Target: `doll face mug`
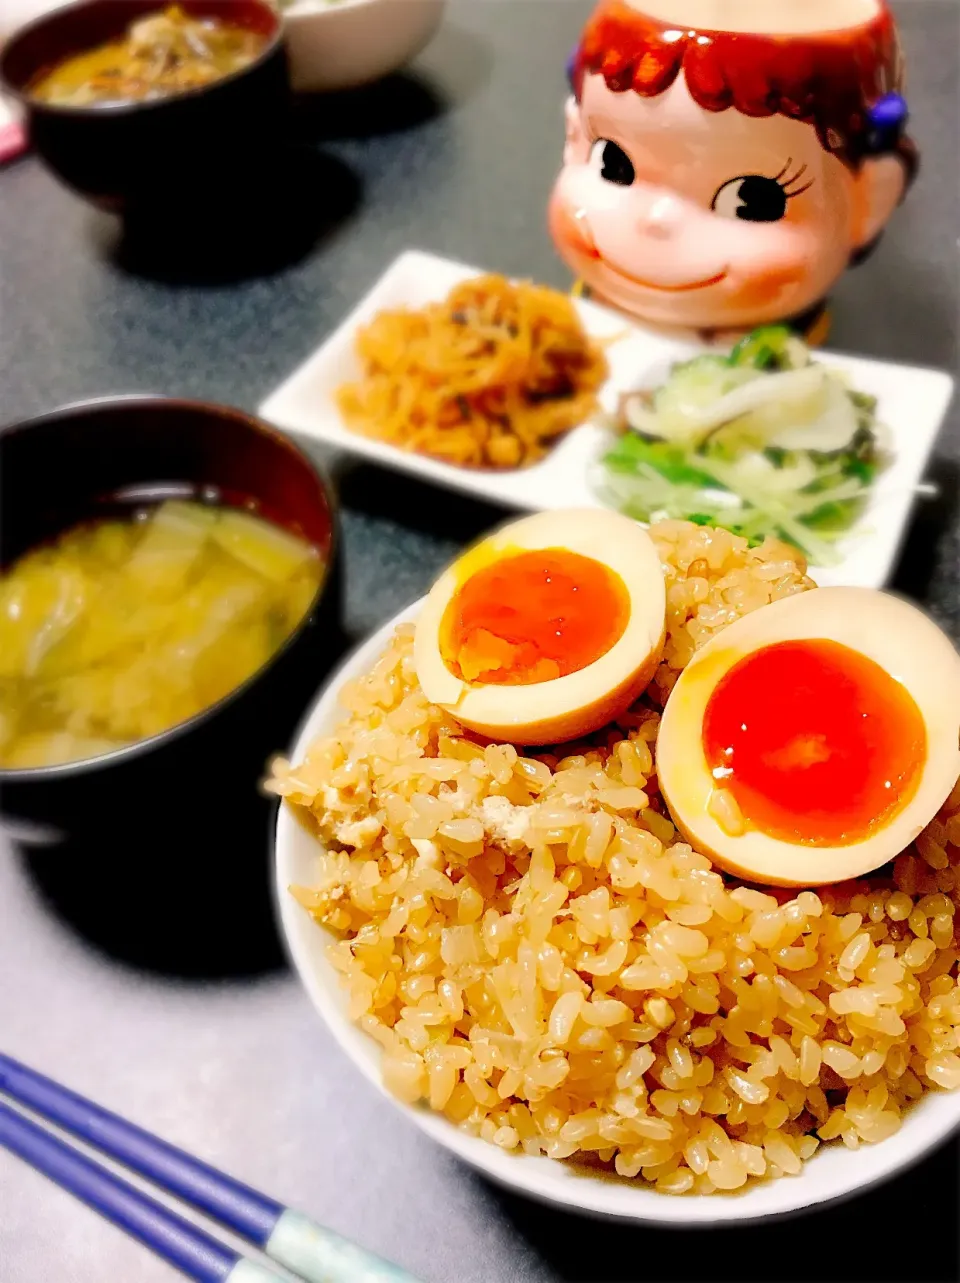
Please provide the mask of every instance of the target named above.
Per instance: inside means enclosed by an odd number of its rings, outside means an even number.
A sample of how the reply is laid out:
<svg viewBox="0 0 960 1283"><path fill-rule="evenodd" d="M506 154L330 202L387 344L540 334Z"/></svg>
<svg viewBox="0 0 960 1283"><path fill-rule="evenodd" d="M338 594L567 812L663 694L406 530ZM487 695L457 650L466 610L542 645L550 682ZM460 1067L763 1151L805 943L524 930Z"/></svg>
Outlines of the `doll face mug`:
<svg viewBox="0 0 960 1283"><path fill-rule="evenodd" d="M900 48L892 16L878 0L603 0L586 25L569 67L573 92L566 105L566 146L549 207L550 232L563 259L596 298L655 326L710 331L731 331L798 317L818 307L844 270L871 249L912 178L916 154L906 135Z"/></svg>

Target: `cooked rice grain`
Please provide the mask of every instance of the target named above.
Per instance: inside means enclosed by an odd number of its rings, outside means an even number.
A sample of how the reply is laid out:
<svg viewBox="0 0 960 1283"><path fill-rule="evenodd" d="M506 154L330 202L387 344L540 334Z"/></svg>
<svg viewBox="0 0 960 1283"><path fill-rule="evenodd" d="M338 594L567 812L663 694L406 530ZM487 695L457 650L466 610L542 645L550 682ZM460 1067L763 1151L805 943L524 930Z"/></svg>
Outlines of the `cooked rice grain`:
<svg viewBox="0 0 960 1283"><path fill-rule="evenodd" d="M665 656L646 700L590 742L524 757L511 745L482 746L421 695L412 664L412 626L402 626L370 674L348 686L342 698L349 715L334 736L314 743L302 764L276 764L272 787L310 821L323 844L315 886L293 892L315 919L342 937L329 952L350 993L350 1015L383 1046L383 1080L404 1102L424 1101L452 1122L504 1149L605 1164L673 1195L736 1189L755 1179L797 1173L823 1140L854 1147L892 1135L905 1108L926 1089L960 1087L960 998L954 918L960 899L960 787L920 838L881 875L813 892L750 888L722 875L677 836L658 795L654 770L658 709L693 651L733 619L772 600L813 587L797 554L779 544L750 550L735 535L666 521L652 528L667 577L668 627Z"/></svg>

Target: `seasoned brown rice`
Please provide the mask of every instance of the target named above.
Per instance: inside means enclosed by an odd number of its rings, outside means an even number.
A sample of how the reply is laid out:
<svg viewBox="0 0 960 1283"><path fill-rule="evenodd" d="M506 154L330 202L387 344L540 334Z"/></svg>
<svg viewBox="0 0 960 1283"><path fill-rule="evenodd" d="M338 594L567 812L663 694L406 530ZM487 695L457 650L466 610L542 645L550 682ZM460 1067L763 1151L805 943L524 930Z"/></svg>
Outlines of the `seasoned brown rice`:
<svg viewBox="0 0 960 1283"><path fill-rule="evenodd" d="M349 990L351 1016L383 1046L383 1080L405 1102L425 1101L456 1124L507 1150L601 1163L674 1194L738 1189L752 1179L796 1173L823 1140L854 1146L893 1134L906 1107L927 1089L960 1087L960 1007L954 915L960 900L960 787L939 816L895 863L867 880L797 893L739 885L678 839L656 790L657 709L695 649L729 621L774 599L814 587L797 553L771 542L756 551L726 532L666 521L652 528L667 577L668 627L665 657L645 701L588 743L522 757L512 745L481 746L421 694L411 660L413 627L402 626L370 674L350 684L341 699L349 714L334 736L314 743L302 764L275 766L273 787L309 821L326 847L315 887L293 891L312 916L342 937L329 951Z"/></svg>

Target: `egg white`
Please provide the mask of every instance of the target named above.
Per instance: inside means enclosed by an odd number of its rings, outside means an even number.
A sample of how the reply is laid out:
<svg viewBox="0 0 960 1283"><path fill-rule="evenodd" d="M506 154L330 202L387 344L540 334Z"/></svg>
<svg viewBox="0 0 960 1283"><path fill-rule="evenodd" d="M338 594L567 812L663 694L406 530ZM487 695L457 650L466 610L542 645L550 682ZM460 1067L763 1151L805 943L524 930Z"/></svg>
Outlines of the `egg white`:
<svg viewBox="0 0 960 1283"><path fill-rule="evenodd" d="M674 821L687 840L723 868L746 879L782 886L819 886L859 877L882 866L910 844L935 816L960 776L960 656L944 633L918 609L896 596L864 588L831 587L800 593L746 614L707 643L685 668L667 700L656 745L658 782ZM721 827L708 810L715 783L703 749L702 723L708 702L722 676L746 655L774 643L802 639L827 639L845 645L876 662L909 691L926 725L927 755L914 796L891 820L865 839L842 846L818 847L786 842L754 829L734 837ZM777 691L770 690L770 700L776 703Z"/></svg>
<svg viewBox="0 0 960 1283"><path fill-rule="evenodd" d="M615 512L598 509L575 509L544 512L507 524L467 552L440 577L428 596L417 625L413 659L426 698L450 712L464 726L487 738L526 745L559 743L598 729L625 710L650 682L661 657L665 633L665 580L655 547L647 532L634 521ZM468 683L449 671L440 651L440 625L451 598L471 575L513 552L562 548L603 563L621 579L630 599L630 615L623 634L607 653L583 669L552 680L526 685Z"/></svg>

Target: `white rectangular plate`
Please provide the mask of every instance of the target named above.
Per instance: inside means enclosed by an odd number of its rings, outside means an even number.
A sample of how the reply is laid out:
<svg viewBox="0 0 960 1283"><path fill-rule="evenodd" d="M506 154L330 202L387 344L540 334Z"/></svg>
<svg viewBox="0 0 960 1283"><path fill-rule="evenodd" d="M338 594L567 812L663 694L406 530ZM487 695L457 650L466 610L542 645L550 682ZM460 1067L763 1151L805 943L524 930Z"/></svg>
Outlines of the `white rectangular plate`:
<svg viewBox="0 0 960 1283"><path fill-rule="evenodd" d="M260 415L281 428L394 469L514 508L530 510L601 505L589 481L610 436L594 424L583 424L564 436L542 461L528 468L501 472L464 469L350 432L341 418L334 399L337 387L362 376L354 345L357 331L385 309L416 308L443 299L456 284L482 273L479 269L416 250L399 256L344 322L260 407ZM943 372L818 351L817 359L846 371L854 388L878 398L878 418L891 430L893 462L877 480L870 502L857 525L839 547L842 558L839 565L812 571L818 582L879 587L889 578L905 531L916 491L952 395L953 380ZM695 347L636 328L620 315L591 303L575 300L586 329L593 337L610 340L607 353L610 372L600 399L605 410L614 410L620 394L650 382L651 371L664 372L671 362L689 357Z"/></svg>

